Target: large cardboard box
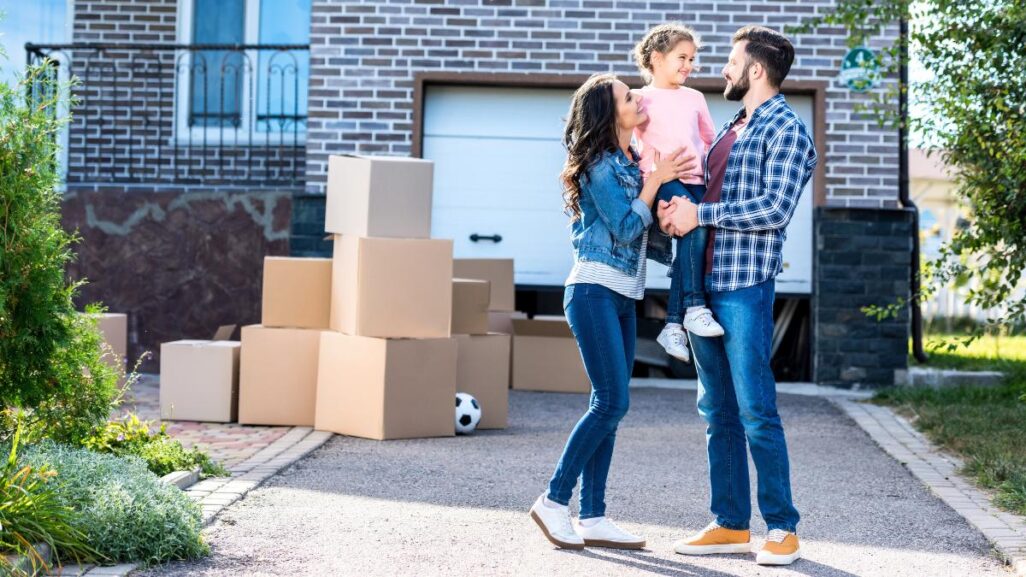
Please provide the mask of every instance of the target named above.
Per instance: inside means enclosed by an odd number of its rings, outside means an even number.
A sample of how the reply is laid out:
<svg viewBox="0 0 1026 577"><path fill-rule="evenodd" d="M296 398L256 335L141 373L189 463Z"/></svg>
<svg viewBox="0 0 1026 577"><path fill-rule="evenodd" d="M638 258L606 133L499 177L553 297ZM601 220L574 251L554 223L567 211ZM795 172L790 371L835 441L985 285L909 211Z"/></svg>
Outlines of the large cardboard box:
<svg viewBox="0 0 1026 577"><path fill-rule="evenodd" d="M266 256L264 260L261 324L266 327L303 328L328 329L330 321L332 261L328 258L299 258Z"/></svg>
<svg viewBox="0 0 1026 577"><path fill-rule="evenodd" d="M526 319L528 314L518 311L508 312L510 311L489 311L489 332L508 334L513 335L513 319Z"/></svg>
<svg viewBox="0 0 1026 577"><path fill-rule="evenodd" d="M515 311L514 263L513 259L455 259L453 269L455 278L487 279L491 284L491 295L489 310L494 311Z"/></svg>
<svg viewBox="0 0 1026 577"><path fill-rule="evenodd" d="M219 330L214 340L182 340L161 344L159 400L161 419L219 422L233 422L237 419L239 382L240 342L227 340L234 331L235 326L226 326Z"/></svg>
<svg viewBox="0 0 1026 577"><path fill-rule="evenodd" d="M576 341L565 319L561 318L513 319L513 365L512 388L522 390L582 393L589 393L591 388Z"/></svg>
<svg viewBox="0 0 1026 577"><path fill-rule="evenodd" d="M452 310L452 318L451 333L456 334L486 334L489 330L490 283L486 280L466 279L453 279Z"/></svg>
<svg viewBox="0 0 1026 577"><path fill-rule="evenodd" d="M331 329L355 336L409 338L449 338L452 312L452 259L453 241L430 239L390 239L347 236L335 236L331 307Z"/></svg>
<svg viewBox="0 0 1026 577"><path fill-rule="evenodd" d="M453 436L455 432L455 405L457 358L456 341L451 338L429 339L385 339L354 336L325 331L320 338L320 364L317 391L315 429L378 440L405 438Z"/></svg>
<svg viewBox="0 0 1026 577"><path fill-rule="evenodd" d="M481 406L482 416L478 428L483 429L505 429L508 423L508 395L510 376L511 336L504 334L488 334L486 335L458 335L454 337L457 343L457 392L466 392L475 397Z"/></svg>
<svg viewBox="0 0 1026 577"><path fill-rule="evenodd" d="M240 368L238 420L242 424L312 426L314 421L314 406L316 394L319 348L321 331L313 329L270 328L259 325L243 326L241 339L242 347Z"/></svg>
<svg viewBox="0 0 1026 577"><path fill-rule="evenodd" d="M330 233L368 237L429 238L431 229L433 162L421 159L397 157L345 156L330 156L329 161L326 203L325 230Z"/></svg>

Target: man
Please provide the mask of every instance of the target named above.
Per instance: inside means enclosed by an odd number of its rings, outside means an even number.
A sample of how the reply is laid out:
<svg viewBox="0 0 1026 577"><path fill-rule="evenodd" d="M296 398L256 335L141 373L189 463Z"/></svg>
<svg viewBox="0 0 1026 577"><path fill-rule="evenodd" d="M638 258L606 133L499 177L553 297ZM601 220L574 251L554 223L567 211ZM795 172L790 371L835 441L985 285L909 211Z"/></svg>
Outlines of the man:
<svg viewBox="0 0 1026 577"><path fill-rule="evenodd" d="M702 531L673 545L676 552L687 555L750 552L750 494L746 439L758 473L758 504L769 531L765 545L757 552L757 564L788 565L800 557L799 541L795 533L799 515L792 501L785 436L776 406L775 383L770 366L773 325L774 278L782 269L781 251L787 226L818 159L807 128L778 91L794 59L794 48L784 35L761 26L746 26L735 33L729 60L722 72L728 84L724 94L729 101L742 101L743 107L719 134L706 158L707 192L700 206L678 197L671 203L661 202L657 210L662 230L680 236L699 226L710 227L706 283L710 308L726 332L722 338L689 335L699 375L698 410L707 423L707 442L711 488L711 510L716 519Z"/></svg>

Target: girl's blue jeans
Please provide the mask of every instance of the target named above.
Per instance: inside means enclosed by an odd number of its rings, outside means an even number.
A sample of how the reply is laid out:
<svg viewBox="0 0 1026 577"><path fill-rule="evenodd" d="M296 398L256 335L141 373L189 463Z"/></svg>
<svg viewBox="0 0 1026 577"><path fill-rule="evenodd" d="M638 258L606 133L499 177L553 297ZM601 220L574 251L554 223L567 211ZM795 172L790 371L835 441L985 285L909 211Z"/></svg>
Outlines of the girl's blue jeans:
<svg viewBox="0 0 1026 577"><path fill-rule="evenodd" d="M706 228L700 227L681 237L675 238L675 249L670 271L671 279L666 322L681 324L687 307L698 306L706 306L703 282L705 267L705 256L708 233ZM705 185L687 184L674 180L661 185L656 198L668 202L674 197L684 196L697 205L707 191Z"/></svg>

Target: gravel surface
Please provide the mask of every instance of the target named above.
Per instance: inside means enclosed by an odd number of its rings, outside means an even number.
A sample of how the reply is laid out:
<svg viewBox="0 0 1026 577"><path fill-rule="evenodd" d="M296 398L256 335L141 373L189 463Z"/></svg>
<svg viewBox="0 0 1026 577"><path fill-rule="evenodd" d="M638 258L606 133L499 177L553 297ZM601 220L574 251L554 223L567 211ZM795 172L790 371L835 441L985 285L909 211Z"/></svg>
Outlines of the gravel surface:
<svg viewBox="0 0 1026 577"><path fill-rule="evenodd" d="M544 489L569 431L588 403L584 395L511 392L511 428L455 438L381 442L338 437L221 513L206 533L214 552L201 562L172 564L132 575L258 575L321 576L465 575L586 576L604 575L745 576L1008 576L983 537L878 448L855 424L825 399L780 395L779 404L790 444L793 492L803 519L799 527L805 558L788 568L759 568L751 556L686 557L672 553L671 542L709 523L704 425L696 413L694 391L632 389L632 408L620 428L607 494L609 516L625 527L648 537L648 550L628 552L594 548L578 552L559 551L549 544L525 512ZM754 539L766 531L760 517L752 520Z"/></svg>

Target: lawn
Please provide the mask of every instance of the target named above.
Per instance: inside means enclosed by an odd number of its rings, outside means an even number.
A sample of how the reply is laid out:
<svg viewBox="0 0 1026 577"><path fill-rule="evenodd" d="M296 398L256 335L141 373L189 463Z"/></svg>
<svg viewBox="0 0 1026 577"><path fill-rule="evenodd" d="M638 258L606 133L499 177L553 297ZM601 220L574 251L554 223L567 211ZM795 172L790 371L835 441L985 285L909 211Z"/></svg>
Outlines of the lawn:
<svg viewBox="0 0 1026 577"><path fill-rule="evenodd" d="M1026 336L986 336L965 347L960 346L954 350L934 350L930 355L929 367L971 370L1000 370L1007 374L1005 385L989 388L961 387L941 390L897 388L880 391L873 402L889 405L908 418L936 444L962 457L966 463L965 472L982 486L995 491L995 504L1002 508L1026 516L1026 403L1022 398L1026 391ZM927 343L936 342L941 336L927 338Z"/></svg>

